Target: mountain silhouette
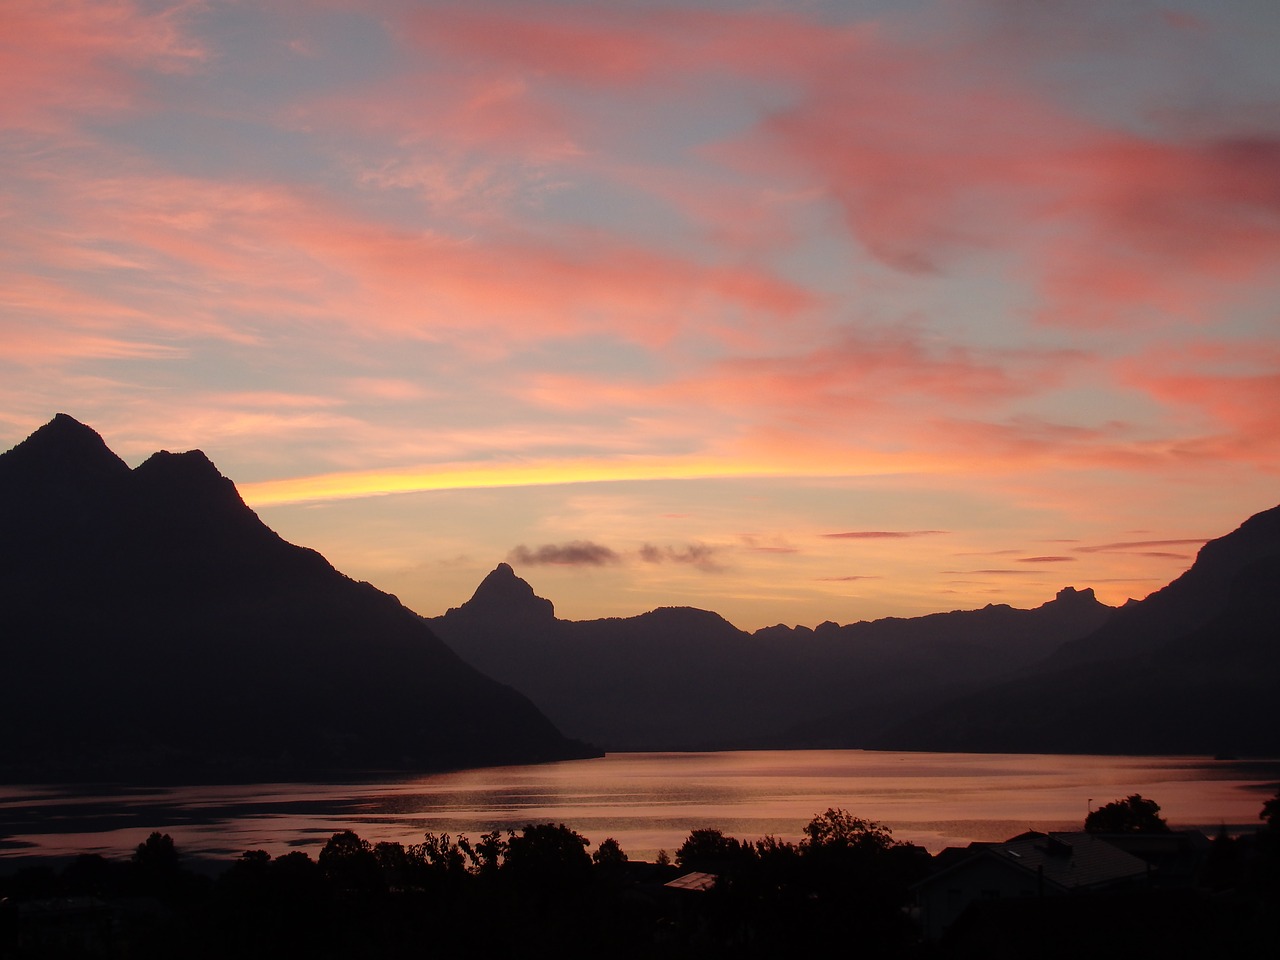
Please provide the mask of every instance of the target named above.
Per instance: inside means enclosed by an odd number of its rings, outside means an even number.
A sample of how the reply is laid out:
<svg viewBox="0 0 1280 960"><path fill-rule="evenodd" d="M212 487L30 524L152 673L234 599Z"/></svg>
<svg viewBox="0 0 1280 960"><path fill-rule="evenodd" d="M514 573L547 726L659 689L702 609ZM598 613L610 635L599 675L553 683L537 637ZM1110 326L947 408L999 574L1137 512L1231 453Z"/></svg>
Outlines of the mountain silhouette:
<svg viewBox="0 0 1280 960"><path fill-rule="evenodd" d="M132 471L89 427L61 413L0 458L0 606L4 619L5 696L0 699L0 778L65 780L128 776L199 777L317 776L371 769L419 770L568 758L593 752L563 737L525 697L466 665L394 597L340 574L319 553L284 542L243 503L234 486L201 452L156 453Z"/></svg>
<svg viewBox="0 0 1280 960"><path fill-rule="evenodd" d="M1275 706L1280 700L1280 510L1279 506L1252 517L1233 532L1204 545L1189 571L1144 600L1127 604L1095 632L1067 644L1023 676L938 706L875 739L876 746L934 750L1277 755L1280 751L1280 726L1275 721Z"/></svg>
<svg viewBox="0 0 1280 960"><path fill-rule="evenodd" d="M638 616L574 622L556 619L551 602L540 597L504 563L485 578L471 600L430 621L438 634L475 667L523 690L565 732L614 749L700 749L742 747L863 746L873 737L910 716L919 706L1017 672L1067 642L1095 630L1113 612L1088 590L1067 589L1034 611L1000 605L915 618L890 618L841 626L829 622L816 628L775 626L747 634L713 612L685 607L660 608Z"/></svg>
<svg viewBox="0 0 1280 960"><path fill-rule="evenodd" d="M463 604L461 609L478 617L516 625L554 620L554 606L552 601L537 596L529 584L517 576L510 564L500 563L480 584L470 600Z"/></svg>

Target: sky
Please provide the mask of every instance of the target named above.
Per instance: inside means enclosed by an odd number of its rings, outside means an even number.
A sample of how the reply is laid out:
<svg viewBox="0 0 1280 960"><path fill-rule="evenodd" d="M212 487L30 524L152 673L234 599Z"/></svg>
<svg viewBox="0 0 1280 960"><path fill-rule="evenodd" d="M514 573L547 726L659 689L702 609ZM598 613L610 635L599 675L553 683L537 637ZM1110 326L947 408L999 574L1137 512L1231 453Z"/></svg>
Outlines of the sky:
<svg viewBox="0 0 1280 960"><path fill-rule="evenodd" d="M1113 604L1148 595L1188 568L1199 546L1280 500L1280 3L1248 0L895 0L891 2L569 2L0 0L0 450L63 411L91 426L132 466L156 450L203 449L270 527L431 617L465 601L489 569L507 561L568 619L627 616L669 604L714 609L742 628L905 616L998 603L1036 607L1070 584Z"/></svg>

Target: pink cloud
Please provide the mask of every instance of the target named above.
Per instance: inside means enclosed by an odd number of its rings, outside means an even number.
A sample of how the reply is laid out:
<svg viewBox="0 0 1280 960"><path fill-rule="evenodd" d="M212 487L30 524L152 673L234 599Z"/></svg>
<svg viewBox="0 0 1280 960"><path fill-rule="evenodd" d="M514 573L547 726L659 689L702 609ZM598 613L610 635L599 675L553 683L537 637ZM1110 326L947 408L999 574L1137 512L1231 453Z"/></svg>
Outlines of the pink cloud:
<svg viewBox="0 0 1280 960"><path fill-rule="evenodd" d="M368 168L362 175L372 183L417 188L433 203L447 202L458 195L474 199L488 191L510 189L495 183L495 171L487 170L472 152L480 148L505 159L514 155L526 161L546 162L573 158L581 152L574 118L549 98L537 95L526 79L514 77L420 74L415 73L348 95L303 104L293 109L292 122L307 129L340 130L382 135L404 151L429 145L429 160L394 162Z"/></svg>
<svg viewBox="0 0 1280 960"><path fill-rule="evenodd" d="M568 230L555 240L514 237L478 244L397 230L340 216L318 221L306 216L276 227L277 236L358 282L364 292L386 308L369 315L369 320L385 331L430 337L443 330L498 328L515 340L602 330L652 345L665 343L694 318L725 304L784 320L807 309L814 301L803 289L764 272L738 267L709 265L636 245L606 234Z"/></svg>
<svg viewBox="0 0 1280 960"><path fill-rule="evenodd" d="M647 416L660 417L679 433L681 423L718 424L713 432L727 436L746 428L756 449L786 458L788 446L836 443L878 444L890 450L914 441L942 439L945 450L952 447L937 410L984 412L1014 399L1032 396L1060 382L1071 367L1084 361L1084 356L1062 351L992 351L934 344L910 329L846 333L840 341L777 356L732 357L664 382L643 382L557 374L534 375L519 391L531 402L553 409L613 408L643 410Z"/></svg>
<svg viewBox="0 0 1280 960"><path fill-rule="evenodd" d="M46 266L84 272L94 256L110 249L120 268L101 272L96 296L63 294L59 284L43 282L45 303L37 309L50 317L60 313L68 296L81 299L81 314L129 312L139 326L171 326L205 335L253 338L252 328L228 329L221 316L272 316L276 322L343 324L364 332L428 339L460 335L497 344L591 331L606 331L648 343L664 343L690 321L717 317L726 306L763 320L788 320L810 308L814 300L804 289L757 268L709 263L640 245L604 232L566 229L553 238L509 233L483 243L390 224L308 191L266 183L220 182L157 174L98 177L70 166L42 179L41 222L32 222L28 243ZM143 272L166 277L166 283L141 287L129 281ZM219 311L205 310L209 290L215 290Z"/></svg>
<svg viewBox="0 0 1280 960"><path fill-rule="evenodd" d="M807 59L801 95L748 134L718 147L715 155L746 172L775 178L789 174L820 185L840 207L850 230L876 258L908 271L940 270L968 252L998 249L1018 252L1010 268L1037 285L1047 301L1041 316L1057 322L1096 325L1130 319L1152 309L1201 317L1206 307L1239 297L1234 285L1270 283L1280 247L1280 137L1264 135L1204 139L1138 134L1091 120L1036 92L1019 74L1034 57L1006 58L998 37L974 38L968 43L908 43L887 30L866 34L866 42L838 59L819 51Z"/></svg>
<svg viewBox="0 0 1280 960"><path fill-rule="evenodd" d="M0 127L47 130L62 126L67 116L114 111L131 106L140 95L141 83L136 71L168 73L188 70L205 58L202 48L185 34L181 23L191 4L176 4L167 8L147 10L127 0L70 0L54 4L32 0L7 0L4 10L4 39L0 39Z"/></svg>
<svg viewBox="0 0 1280 960"><path fill-rule="evenodd" d="M1155 348L1115 364L1119 381L1144 391L1167 408L1178 427L1171 440L1178 453L1187 458L1251 463L1264 470L1275 472L1280 451L1280 351L1268 341L1238 343L1202 341L1180 346ZM1198 421L1187 421L1185 414L1189 410L1198 413Z"/></svg>
<svg viewBox="0 0 1280 960"><path fill-rule="evenodd" d="M829 412L835 406L870 408L943 400L954 403L983 405L995 401L1034 394L1057 380L1062 370L1080 358L1067 352L1007 352L931 343L924 336L905 329L852 333L836 343L793 356L742 358L725 361L719 368L715 391L734 403L787 401Z"/></svg>
<svg viewBox="0 0 1280 960"><path fill-rule="evenodd" d="M961 16L961 35L927 34L891 20L834 25L803 14L544 4L536 7L453 4L389 17L404 44L450 66L311 110L308 122L337 122L381 132L408 152L365 171L371 182L415 186L431 204L454 203L457 214L511 201L506 191L548 186L522 165L561 163L657 195L718 243L764 250L793 241L789 204L822 195L838 205L850 232L877 258L907 271L939 271L972 251L1004 251L1010 276L1039 290L1041 319L1076 326L1153 320L1153 314L1201 317L1215 304L1253 295L1280 253L1280 141L1263 136L1201 140L1128 131L1079 114L1027 80L1036 66L1088 50L1089 23L1019 31ZM636 171L617 161L587 101L603 87L614 101L649 109L654 102L675 104L687 88L723 77L738 85L769 84L771 111L752 129L698 152L748 175L742 187L702 182L686 169ZM1157 15L1134 14L1112 55L1153 31L1175 31ZM771 204L747 201L754 194L790 199Z"/></svg>
<svg viewBox="0 0 1280 960"><path fill-rule="evenodd" d="M939 470L1110 469L1145 472L1234 462L1274 471L1280 434L1280 375L1266 371L1280 367L1265 342L1241 347L1228 362L1212 344L1142 356L1115 365L1119 389L1141 389L1166 408L1135 421L1069 422L1009 410L1010 403L1031 399L1059 385L1067 385L1094 360L1087 355L1060 351L1000 351L941 347L902 329L880 334L864 334L788 356L729 358L674 379L655 382L558 374L536 374L513 389L544 410L624 410L632 421L652 424L654 436L709 441L716 450L808 470L825 460L834 472L855 468ZM1200 411L1200 425L1177 412L1182 408Z"/></svg>
<svg viewBox="0 0 1280 960"><path fill-rule="evenodd" d="M1082 229L1040 249L1038 266L1050 304L1046 319L1085 325L1111 322L1143 309L1201 321L1210 306L1248 297L1274 284L1274 268L1280 249L1280 137L1177 142L1160 142L1100 133L1070 159L1072 189L1057 202L1063 219L1079 221Z"/></svg>
<svg viewBox="0 0 1280 960"><path fill-rule="evenodd" d="M606 85L634 89L642 85L668 82L674 77L731 68L736 71L769 75L798 73L811 67L816 56L828 63L860 45L870 27L819 23L802 17L759 11L691 11L678 9L543 3L532 7L480 7L458 4L412 13L402 20L405 37L415 45L458 58L479 57L515 70L587 85Z"/></svg>

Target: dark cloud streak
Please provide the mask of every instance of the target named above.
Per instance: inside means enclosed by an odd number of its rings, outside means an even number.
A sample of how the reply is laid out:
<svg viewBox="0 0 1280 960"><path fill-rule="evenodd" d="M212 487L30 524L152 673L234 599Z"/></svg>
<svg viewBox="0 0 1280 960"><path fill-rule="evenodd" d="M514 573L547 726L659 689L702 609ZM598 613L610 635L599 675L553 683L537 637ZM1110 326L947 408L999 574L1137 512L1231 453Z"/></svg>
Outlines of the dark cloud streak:
<svg viewBox="0 0 1280 960"><path fill-rule="evenodd" d="M547 544L532 549L522 544L512 550L508 558L513 564L526 565L604 566L618 563L620 559L619 555L609 547L591 542L578 540L563 544Z"/></svg>
<svg viewBox="0 0 1280 960"><path fill-rule="evenodd" d="M692 565L705 570L716 570L721 569L715 559L717 548L702 543L693 543L680 549L669 546L658 546L646 543L638 551L640 557L644 562L657 564L668 562Z"/></svg>

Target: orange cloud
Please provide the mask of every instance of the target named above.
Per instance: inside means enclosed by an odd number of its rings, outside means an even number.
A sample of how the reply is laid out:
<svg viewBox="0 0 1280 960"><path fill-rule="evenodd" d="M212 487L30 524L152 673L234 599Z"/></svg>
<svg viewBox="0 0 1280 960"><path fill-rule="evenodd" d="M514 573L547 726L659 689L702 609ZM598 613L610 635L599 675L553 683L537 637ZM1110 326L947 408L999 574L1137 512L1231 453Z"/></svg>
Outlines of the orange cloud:
<svg viewBox="0 0 1280 960"><path fill-rule="evenodd" d="M912 458L844 450L838 460L819 456L784 463L770 459L698 454L541 459L531 458L512 463L500 462L442 463L412 468L344 472L243 484L239 488L247 503L257 506L355 498L434 490L475 489L627 481L767 477L867 476L899 472L923 466Z"/></svg>
<svg viewBox="0 0 1280 960"><path fill-rule="evenodd" d="M1120 542L1086 546L1074 548L1079 552L1090 553L1104 552L1109 553L1131 553L1153 547L1174 546L1203 545L1209 538L1189 538L1154 540ZM1138 555L1149 555L1144 552ZM1170 554L1159 554L1166 556Z"/></svg>
<svg viewBox="0 0 1280 960"><path fill-rule="evenodd" d="M935 530L915 530L913 531L856 531L820 534L825 538L840 539L898 539L945 534L947 531Z"/></svg>
<svg viewBox="0 0 1280 960"><path fill-rule="evenodd" d="M1062 382L1072 368L1085 362L1086 356L1064 351L999 351L939 345L908 329L844 335L841 341L783 355L728 358L660 382L538 373L516 387L522 397L546 410L610 410L634 423L653 424L654 433L685 439L726 456L748 454L787 471L785 464L827 462L832 473L869 456L879 469L894 461L903 469L955 468L993 457L1025 464L1027 452L1050 457L1067 438L1080 442L1097 436L1096 432L1046 426L999 427L978 421L955 432L953 425L965 412L975 416L1002 412L1007 403L1034 396Z"/></svg>

